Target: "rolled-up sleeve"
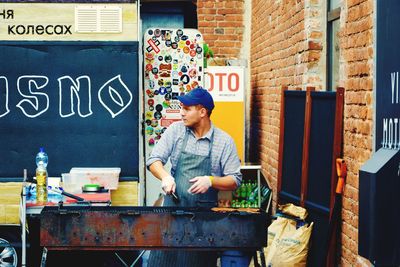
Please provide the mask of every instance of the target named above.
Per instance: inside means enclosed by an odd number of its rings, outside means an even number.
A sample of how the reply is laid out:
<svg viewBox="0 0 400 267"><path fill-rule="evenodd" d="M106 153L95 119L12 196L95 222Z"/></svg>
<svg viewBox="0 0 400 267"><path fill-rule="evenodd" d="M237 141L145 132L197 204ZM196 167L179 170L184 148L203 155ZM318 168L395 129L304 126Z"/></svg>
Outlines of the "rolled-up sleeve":
<svg viewBox="0 0 400 267"><path fill-rule="evenodd" d="M242 175L240 171L240 160L238 156L236 146L233 140L229 139L223 153L222 152L221 162L221 166L222 172L224 176L232 176L235 180L237 186L240 186L242 181Z"/></svg>
<svg viewBox="0 0 400 267"><path fill-rule="evenodd" d="M163 134L158 142L154 147L150 154L146 162L147 169L153 163L157 161L160 161L165 165L169 158L172 152L173 147L176 139L174 137L176 134L176 126L175 128L173 123Z"/></svg>

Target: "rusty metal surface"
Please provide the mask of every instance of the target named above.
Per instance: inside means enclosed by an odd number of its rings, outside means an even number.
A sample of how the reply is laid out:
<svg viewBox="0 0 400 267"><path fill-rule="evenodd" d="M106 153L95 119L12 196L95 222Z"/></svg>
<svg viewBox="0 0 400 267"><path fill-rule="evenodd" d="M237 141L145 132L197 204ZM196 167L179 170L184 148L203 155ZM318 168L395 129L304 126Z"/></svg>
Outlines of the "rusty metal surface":
<svg viewBox="0 0 400 267"><path fill-rule="evenodd" d="M146 207L46 207L41 214L40 245L55 250L66 250L85 249L89 250L120 249L172 249L176 248L197 249L229 249L233 248L252 249L267 246L267 229L269 218L266 213L229 212L223 213L203 209Z"/></svg>

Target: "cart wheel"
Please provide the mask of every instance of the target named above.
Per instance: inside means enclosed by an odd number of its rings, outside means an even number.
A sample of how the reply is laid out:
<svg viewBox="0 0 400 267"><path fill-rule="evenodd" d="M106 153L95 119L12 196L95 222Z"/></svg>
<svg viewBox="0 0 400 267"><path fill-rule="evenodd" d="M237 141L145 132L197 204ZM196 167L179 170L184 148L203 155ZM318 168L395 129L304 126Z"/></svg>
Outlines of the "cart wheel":
<svg viewBox="0 0 400 267"><path fill-rule="evenodd" d="M0 238L0 267L16 267L18 263L18 257L17 252L14 248L7 240Z"/></svg>

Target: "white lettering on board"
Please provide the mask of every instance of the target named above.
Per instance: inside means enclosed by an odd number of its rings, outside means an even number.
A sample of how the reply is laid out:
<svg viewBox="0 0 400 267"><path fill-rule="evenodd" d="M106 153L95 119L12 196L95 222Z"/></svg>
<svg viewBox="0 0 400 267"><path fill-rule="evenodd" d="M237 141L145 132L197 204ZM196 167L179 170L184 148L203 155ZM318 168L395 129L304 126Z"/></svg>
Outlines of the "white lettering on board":
<svg viewBox="0 0 400 267"><path fill-rule="evenodd" d="M84 75L74 79L69 76L63 76L57 79L58 83L59 101L59 116L63 118L69 117L77 114L84 119L92 115L91 80L89 76ZM46 91L49 78L45 76L31 75L24 75L17 78L17 90L22 99L16 105L26 117L35 118L49 110L50 100ZM99 103L110 113L112 118L114 118L121 114L132 102L133 96L127 85L122 81L121 75L117 75L106 82L102 85L97 94ZM9 85L7 77L0 75L0 118L5 116L10 113L9 102Z"/></svg>
<svg viewBox="0 0 400 267"><path fill-rule="evenodd" d="M25 97L26 99L21 100L16 106L21 109L25 116L32 118L36 117L43 113L47 111L49 107L49 98L46 93L40 92L48 83L48 78L45 76L25 75L18 78L17 83L17 89L21 96Z"/></svg>
<svg viewBox="0 0 400 267"><path fill-rule="evenodd" d="M398 104L399 102L399 72L395 72L391 73L391 78L392 96L392 104Z"/></svg>
<svg viewBox="0 0 400 267"><path fill-rule="evenodd" d="M78 77L76 82L69 76L65 76L58 78L59 86L59 113L62 118L73 116L75 113L74 104L76 99L78 109L78 113L80 117L86 117L90 116L93 112L91 106L91 89L90 78L87 76L82 76Z"/></svg>
<svg viewBox="0 0 400 267"><path fill-rule="evenodd" d="M5 97L1 99L0 100L1 101L2 101L0 105L0 118L4 116L10 112L8 105L8 81L6 77L2 76L0 76L0 96L4 95Z"/></svg>
<svg viewBox="0 0 400 267"><path fill-rule="evenodd" d="M122 80L120 75L118 75L108 81L102 86L98 92L98 97L100 102L109 112L114 119L117 116L127 108L132 101L132 94L126 85ZM107 99L112 101L105 102Z"/></svg>

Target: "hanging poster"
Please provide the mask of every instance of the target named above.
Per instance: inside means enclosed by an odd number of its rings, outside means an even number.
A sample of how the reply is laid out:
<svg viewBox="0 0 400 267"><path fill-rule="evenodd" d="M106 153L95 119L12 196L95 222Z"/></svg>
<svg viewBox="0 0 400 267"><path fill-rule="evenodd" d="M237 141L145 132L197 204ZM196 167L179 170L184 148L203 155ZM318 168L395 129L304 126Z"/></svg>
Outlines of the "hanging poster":
<svg viewBox="0 0 400 267"><path fill-rule="evenodd" d="M239 157L243 163L244 161L245 124L244 78L244 68L236 66L209 66L207 69L207 74L205 77L205 88L212 94L215 104L215 108L212 113L211 118L214 124L229 134L234 139L238 152Z"/></svg>

